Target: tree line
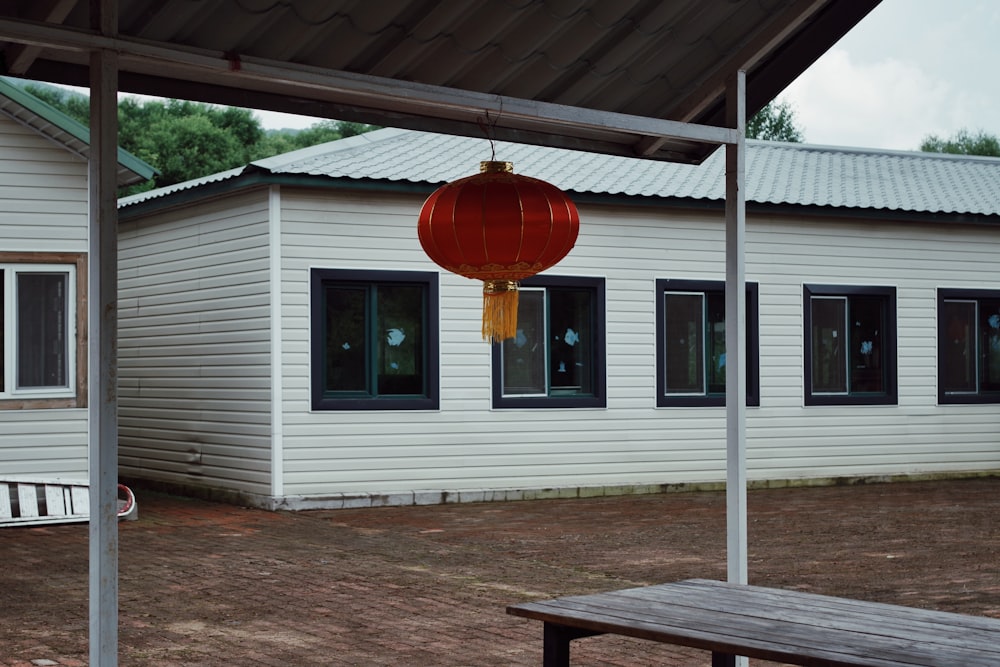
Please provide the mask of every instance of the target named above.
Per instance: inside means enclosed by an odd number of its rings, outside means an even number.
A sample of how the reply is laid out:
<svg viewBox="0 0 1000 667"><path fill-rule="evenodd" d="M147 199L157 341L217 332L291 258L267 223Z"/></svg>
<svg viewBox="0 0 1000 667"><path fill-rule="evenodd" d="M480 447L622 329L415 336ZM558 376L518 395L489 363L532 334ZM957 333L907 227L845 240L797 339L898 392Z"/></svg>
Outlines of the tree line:
<svg viewBox="0 0 1000 667"><path fill-rule="evenodd" d="M746 133L747 138L791 142L804 142L804 134L799 126L793 108L785 101L779 103L771 102L747 122ZM924 152L1000 157L1000 139L982 130L974 131L962 128L949 138L944 138L934 134L926 136L919 146L919 151Z"/></svg>

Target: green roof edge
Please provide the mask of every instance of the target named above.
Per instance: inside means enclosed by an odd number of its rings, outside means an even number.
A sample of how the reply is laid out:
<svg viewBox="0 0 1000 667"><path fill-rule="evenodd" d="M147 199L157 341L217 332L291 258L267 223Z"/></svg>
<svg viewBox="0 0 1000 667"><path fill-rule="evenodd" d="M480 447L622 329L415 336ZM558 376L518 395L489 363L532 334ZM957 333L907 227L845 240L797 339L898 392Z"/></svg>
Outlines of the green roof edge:
<svg viewBox="0 0 1000 667"><path fill-rule="evenodd" d="M79 122L53 106L8 81L6 77L0 77L0 93L82 141L90 146L90 132L88 128ZM160 172L154 167L119 146L117 149L119 165L131 171L145 180L149 180Z"/></svg>

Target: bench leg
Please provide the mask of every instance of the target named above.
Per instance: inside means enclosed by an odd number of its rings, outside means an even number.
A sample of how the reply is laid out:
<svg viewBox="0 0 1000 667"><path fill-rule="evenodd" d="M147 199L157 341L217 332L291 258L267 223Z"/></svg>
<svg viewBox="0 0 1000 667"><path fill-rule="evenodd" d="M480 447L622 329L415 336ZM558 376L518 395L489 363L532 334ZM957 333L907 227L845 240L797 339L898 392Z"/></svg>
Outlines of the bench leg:
<svg viewBox="0 0 1000 667"><path fill-rule="evenodd" d="M713 651L712 654L712 658L711 667L736 667L736 656L731 654L721 653Z"/></svg>
<svg viewBox="0 0 1000 667"><path fill-rule="evenodd" d="M543 667L570 667L570 641L579 638L597 635L601 633L545 622L543 630Z"/></svg>

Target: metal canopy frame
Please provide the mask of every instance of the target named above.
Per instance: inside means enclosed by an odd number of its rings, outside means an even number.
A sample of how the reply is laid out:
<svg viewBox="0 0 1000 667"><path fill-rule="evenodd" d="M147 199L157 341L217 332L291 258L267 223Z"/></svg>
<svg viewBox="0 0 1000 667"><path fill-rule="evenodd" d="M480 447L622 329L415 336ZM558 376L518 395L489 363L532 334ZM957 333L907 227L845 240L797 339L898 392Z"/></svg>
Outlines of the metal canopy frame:
<svg viewBox="0 0 1000 667"><path fill-rule="evenodd" d="M502 119L503 138L544 144L547 137L558 137L561 146L614 154L692 161L691 145L702 145L702 157L721 145L726 149L725 259L727 320L726 343L730 373L726 391L727 509L727 553L729 581L747 583L747 538L745 408L746 402L745 255L745 124L747 109L747 67L738 67L703 82L703 88L724 88L724 124L715 126L590 109L248 57L227 60L218 53L173 44L145 42L117 35L117 0L91 0L91 31L85 32L55 25L70 12L71 1L52 2L51 24L0 17L0 39L23 45L18 61L27 62L45 48L74 52L66 67L86 65L91 93L90 228L90 371L89 438L91 494L90 559L90 663L96 667L117 666L118 635L117 428L117 216L116 197L117 139L117 92L125 79L133 92L152 81L164 82L163 94L211 101L210 86L255 90L255 99L299 99L323 104L334 112L342 105L355 113L369 108L375 121L391 125L393 117L418 116L444 131L467 135L485 112ZM826 0L797 0L791 10L803 18L828 6ZM879 1L866 0L863 11L838 19L842 22L829 30L843 34ZM765 44L746 44L741 52L748 61L761 57ZM786 58L818 49L800 40L785 51ZM769 37L768 49L788 38L791 27ZM775 68L801 71L811 59ZM144 85L130 80L145 72Z"/></svg>

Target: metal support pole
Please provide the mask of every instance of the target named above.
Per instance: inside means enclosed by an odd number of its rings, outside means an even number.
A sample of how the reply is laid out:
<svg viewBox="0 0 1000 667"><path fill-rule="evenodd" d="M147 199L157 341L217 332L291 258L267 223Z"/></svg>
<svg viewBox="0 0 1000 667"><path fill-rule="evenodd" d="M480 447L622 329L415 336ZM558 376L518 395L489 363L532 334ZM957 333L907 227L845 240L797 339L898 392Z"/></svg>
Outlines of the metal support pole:
<svg viewBox="0 0 1000 667"><path fill-rule="evenodd" d="M745 584L748 579L747 546L745 409L746 405L746 301L745 274L745 73L741 71L728 81L726 98L727 125L738 130L738 142L726 144L726 397L727 415L727 520L728 578L731 582Z"/></svg>
<svg viewBox="0 0 1000 667"><path fill-rule="evenodd" d="M89 465L90 487L89 560L90 667L113 667L117 666L118 636L117 414L117 125L118 56L111 51L93 51L90 60L90 117L89 214L90 234L88 263L89 393ZM101 5L110 10L98 18L103 31L110 23L114 3L106 0Z"/></svg>
<svg viewBox="0 0 1000 667"><path fill-rule="evenodd" d="M747 492L745 414L746 406L746 326L745 247L745 72L739 71L727 82L726 101L727 126L738 130L736 143L726 143L726 323L726 396L727 448L727 547L728 581L745 585L748 581L747 532ZM729 657L733 661L720 663L744 667L748 664L747 657Z"/></svg>

